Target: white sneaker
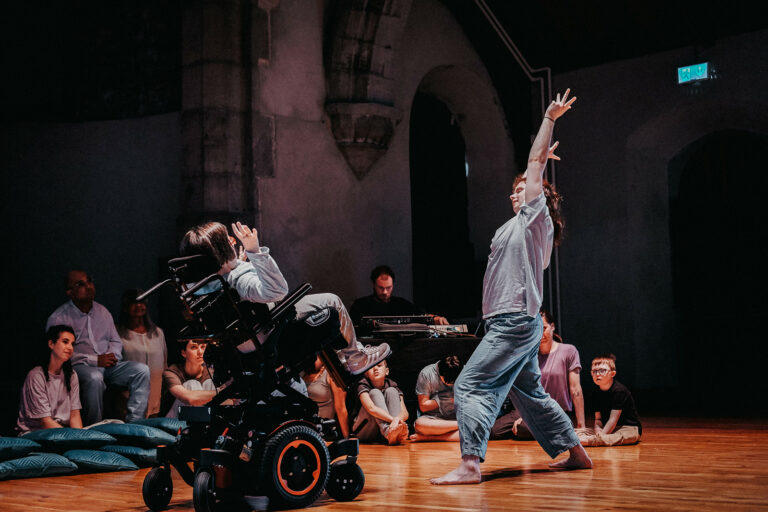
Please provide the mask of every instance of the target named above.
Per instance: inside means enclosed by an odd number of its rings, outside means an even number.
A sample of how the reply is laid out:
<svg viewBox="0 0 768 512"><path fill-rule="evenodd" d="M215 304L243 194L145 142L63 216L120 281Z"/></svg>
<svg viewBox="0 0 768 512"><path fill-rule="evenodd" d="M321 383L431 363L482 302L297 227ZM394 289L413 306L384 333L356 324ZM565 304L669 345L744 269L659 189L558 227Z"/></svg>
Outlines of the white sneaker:
<svg viewBox="0 0 768 512"><path fill-rule="evenodd" d="M346 359L345 368L353 375L358 375L363 373L380 362L388 357L391 353L391 349L387 343L383 343L377 346L368 345L355 352L346 354Z"/></svg>

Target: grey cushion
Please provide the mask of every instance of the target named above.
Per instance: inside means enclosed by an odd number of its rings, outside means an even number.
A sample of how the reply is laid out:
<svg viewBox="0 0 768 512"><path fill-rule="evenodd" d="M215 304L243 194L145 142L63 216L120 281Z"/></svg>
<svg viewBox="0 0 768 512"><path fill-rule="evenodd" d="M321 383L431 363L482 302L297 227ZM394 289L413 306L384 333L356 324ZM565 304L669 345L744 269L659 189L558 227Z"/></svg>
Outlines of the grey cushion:
<svg viewBox="0 0 768 512"><path fill-rule="evenodd" d="M115 443L116 439L105 433L90 429L78 429L66 427L68 428L54 428L35 431L25 435L24 439L35 441L41 445L45 451L51 451L60 453L72 449L79 449L98 448L105 445Z"/></svg>
<svg viewBox="0 0 768 512"><path fill-rule="evenodd" d="M59 474L70 473L78 469L77 465L61 455L49 453L32 453L25 457L7 461L0 463L0 478L21 478L36 477Z"/></svg>
<svg viewBox="0 0 768 512"><path fill-rule="evenodd" d="M33 451L41 451L41 446L36 442L24 438L8 437L0 437L0 461L3 461L22 457Z"/></svg>
<svg viewBox="0 0 768 512"><path fill-rule="evenodd" d="M78 449L66 451L63 456L75 463L81 471L90 471L101 472L131 470L139 470L138 466L129 459L120 454L98 450Z"/></svg>
<svg viewBox="0 0 768 512"><path fill-rule="evenodd" d="M126 424L119 424L115 423L111 424L96 425L92 430L97 430L112 436L118 441L110 444L117 444L143 447L148 448L155 447L159 445L174 445L176 440L175 437L160 429L134 423Z"/></svg>
<svg viewBox="0 0 768 512"><path fill-rule="evenodd" d="M129 459L139 467L147 467L155 465L157 462L157 448L143 448L135 446L119 445L109 445L100 448L100 450L119 454Z"/></svg>
<svg viewBox="0 0 768 512"><path fill-rule="evenodd" d="M187 427L187 423L184 421L176 418L158 417L154 417L152 418L145 418L134 421L130 424L138 424L158 428L174 436L178 433L179 429L183 429Z"/></svg>

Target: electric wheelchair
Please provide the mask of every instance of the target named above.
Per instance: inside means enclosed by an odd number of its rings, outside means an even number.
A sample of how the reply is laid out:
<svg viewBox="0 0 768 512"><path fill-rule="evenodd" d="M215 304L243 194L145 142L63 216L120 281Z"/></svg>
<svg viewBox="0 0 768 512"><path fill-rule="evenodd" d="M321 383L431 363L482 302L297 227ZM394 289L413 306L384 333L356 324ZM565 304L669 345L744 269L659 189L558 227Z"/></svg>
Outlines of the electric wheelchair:
<svg viewBox="0 0 768 512"><path fill-rule="evenodd" d="M341 334L338 312L331 308L317 311L304 318L297 318L294 304L311 290L310 284L303 284L270 310L264 305L241 301L206 256L189 256L168 261L171 277L157 284L136 300L142 300L163 287L172 288L182 303L185 323L177 338L179 342L197 341L208 343L204 359L214 367L213 380L220 392L203 407L180 407L179 416L188 426L178 432L175 445L158 447L158 463L145 476L142 491L145 504L154 511L168 507L173 491L171 467L175 468L186 483L193 487L193 501L196 512L234 509L247 496L267 496L270 508L301 508L312 504L325 489L331 498L341 501L352 500L362 491L365 479L357 460L359 448L357 439L342 439L336 420L319 419L314 401L291 387L291 382L319 356L338 386L347 387L354 378L343 368L334 350L347 345Z"/></svg>

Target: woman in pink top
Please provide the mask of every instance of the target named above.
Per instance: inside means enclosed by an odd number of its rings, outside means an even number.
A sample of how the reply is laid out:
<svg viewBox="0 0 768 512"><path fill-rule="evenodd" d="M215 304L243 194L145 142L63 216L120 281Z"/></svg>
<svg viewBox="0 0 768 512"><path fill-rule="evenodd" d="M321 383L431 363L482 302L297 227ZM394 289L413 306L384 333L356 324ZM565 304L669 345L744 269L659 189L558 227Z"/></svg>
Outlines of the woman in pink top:
<svg viewBox="0 0 768 512"><path fill-rule="evenodd" d="M75 335L71 326L55 325L50 327L46 335L48 350L41 365L34 367L28 374L22 389L17 427L21 434L36 430L66 427L83 428L80 412L79 386L77 374L73 370L70 362L74 349Z"/></svg>

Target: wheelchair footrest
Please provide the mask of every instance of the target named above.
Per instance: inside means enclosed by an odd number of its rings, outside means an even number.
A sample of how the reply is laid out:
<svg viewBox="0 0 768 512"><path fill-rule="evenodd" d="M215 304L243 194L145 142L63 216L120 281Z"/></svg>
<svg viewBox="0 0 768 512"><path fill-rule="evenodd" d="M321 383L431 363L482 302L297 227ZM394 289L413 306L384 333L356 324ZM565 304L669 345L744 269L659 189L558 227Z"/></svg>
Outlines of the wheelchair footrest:
<svg viewBox="0 0 768 512"><path fill-rule="evenodd" d="M357 456L359 453L359 439L343 439L332 443L328 447L330 460L333 460L342 456Z"/></svg>

